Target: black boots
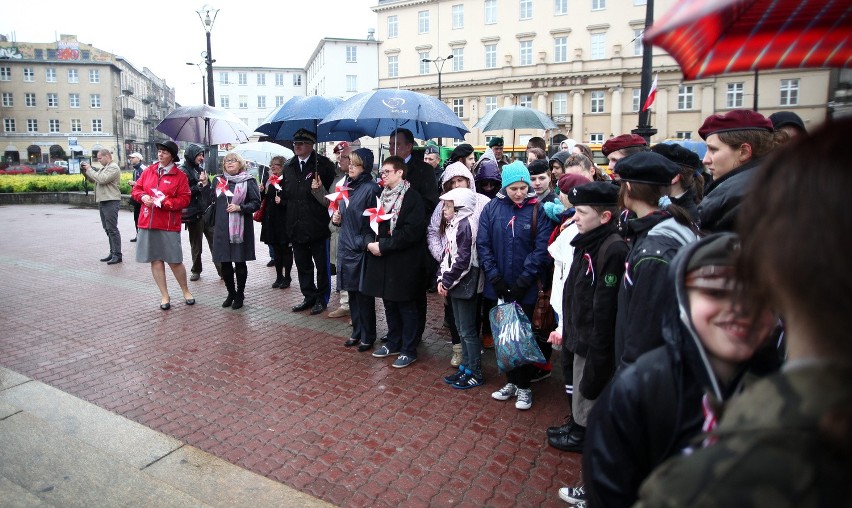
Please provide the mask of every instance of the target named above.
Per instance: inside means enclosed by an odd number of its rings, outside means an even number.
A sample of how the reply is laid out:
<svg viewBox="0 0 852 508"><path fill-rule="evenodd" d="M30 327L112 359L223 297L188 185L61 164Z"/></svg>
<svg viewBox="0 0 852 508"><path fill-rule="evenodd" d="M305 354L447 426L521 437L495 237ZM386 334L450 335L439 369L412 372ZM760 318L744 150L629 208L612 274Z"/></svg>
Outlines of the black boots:
<svg viewBox="0 0 852 508"><path fill-rule="evenodd" d="M234 283L233 276L229 277L223 277L226 287L228 291L228 295L222 305L223 308L232 307L236 299L237 295L236 289Z"/></svg>

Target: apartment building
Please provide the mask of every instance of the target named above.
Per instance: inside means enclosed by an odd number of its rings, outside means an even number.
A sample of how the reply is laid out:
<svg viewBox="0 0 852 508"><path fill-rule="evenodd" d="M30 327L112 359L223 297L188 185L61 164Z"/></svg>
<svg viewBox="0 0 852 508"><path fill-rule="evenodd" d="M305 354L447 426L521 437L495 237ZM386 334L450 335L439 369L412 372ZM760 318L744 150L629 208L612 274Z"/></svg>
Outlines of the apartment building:
<svg viewBox="0 0 852 508"><path fill-rule="evenodd" d="M307 94L346 99L358 93L372 90L378 87L378 42L371 31L366 39L322 38L307 63Z"/></svg>
<svg viewBox="0 0 852 508"><path fill-rule="evenodd" d="M305 70L301 68L255 67L235 67L213 66L215 103L217 107L229 110L250 127L257 127L276 108L295 96L304 96L306 91Z"/></svg>
<svg viewBox="0 0 852 508"><path fill-rule="evenodd" d="M125 59L78 41L76 35L61 35L58 41L47 43L26 43L10 41L0 36L0 116L2 123L0 134L3 162L46 162L74 157L94 157L99 149L110 149L120 166L124 164L128 153L139 151L150 161L156 158L155 143L165 138L153 129L168 111L174 109L174 91L148 69L138 70Z"/></svg>
<svg viewBox="0 0 852 508"><path fill-rule="evenodd" d="M638 125L646 0L380 0L373 9L378 16L379 88L400 87L438 96L438 73L441 66L441 97L470 128L490 110L512 104L532 107L551 116L559 128L546 134L554 145L566 137L587 142L601 142L614 135L628 132ZM831 70L796 70L724 75L716 78L685 82L675 61L656 47L653 52L653 72L659 76L657 95L650 123L659 131L652 141L674 138L698 138L697 130L708 115L736 108L753 108L756 90L758 110L767 115L780 110L796 111L809 127L820 123L826 118ZM464 139L475 145L484 144L489 137L499 135L511 139L512 131L484 133L474 129ZM517 130L516 142L523 145L532 136L544 136L544 131ZM654 18L658 18L673 5L675 0L656 0Z"/></svg>

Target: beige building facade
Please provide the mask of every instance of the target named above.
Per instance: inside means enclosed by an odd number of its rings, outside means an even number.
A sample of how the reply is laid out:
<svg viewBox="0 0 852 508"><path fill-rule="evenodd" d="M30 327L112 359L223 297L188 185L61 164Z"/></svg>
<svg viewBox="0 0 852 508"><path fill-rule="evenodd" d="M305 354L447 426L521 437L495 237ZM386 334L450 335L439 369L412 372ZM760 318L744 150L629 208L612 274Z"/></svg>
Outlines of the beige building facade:
<svg viewBox="0 0 852 508"><path fill-rule="evenodd" d="M385 88L399 87L438 96L438 67L442 65L440 96L470 128L490 110L507 105L526 105L550 115L558 127L555 131L519 130L514 133L516 144L524 144L532 136L542 136L554 145L566 137L585 142L601 142L637 127L638 119L646 0L381 0L373 9L378 16L379 86ZM698 138L697 130L708 115L738 108L752 109L757 82L758 110L766 115L782 110L796 111L810 128L826 120L831 70L761 71L757 77L751 72L683 83L676 61L655 47L653 57L653 72L658 75L658 91L650 122L658 131L652 142L672 138ZM513 131L482 132L474 129L463 140L475 145L484 145L491 136L504 136L509 145ZM657 0L654 13L657 19L672 6L675 0Z"/></svg>

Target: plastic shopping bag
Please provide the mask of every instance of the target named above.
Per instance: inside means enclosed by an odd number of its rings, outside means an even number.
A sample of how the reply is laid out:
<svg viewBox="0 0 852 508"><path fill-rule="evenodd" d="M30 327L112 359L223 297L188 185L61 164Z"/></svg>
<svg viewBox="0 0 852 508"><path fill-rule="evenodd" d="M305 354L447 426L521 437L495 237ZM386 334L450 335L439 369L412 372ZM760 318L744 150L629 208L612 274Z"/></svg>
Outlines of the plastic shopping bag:
<svg viewBox="0 0 852 508"><path fill-rule="evenodd" d="M531 323L524 313L521 307L515 302L501 304L493 308L489 314L491 323L492 333L494 338L498 367L501 372L506 372L526 364L537 363L545 363L546 361L533 335Z"/></svg>

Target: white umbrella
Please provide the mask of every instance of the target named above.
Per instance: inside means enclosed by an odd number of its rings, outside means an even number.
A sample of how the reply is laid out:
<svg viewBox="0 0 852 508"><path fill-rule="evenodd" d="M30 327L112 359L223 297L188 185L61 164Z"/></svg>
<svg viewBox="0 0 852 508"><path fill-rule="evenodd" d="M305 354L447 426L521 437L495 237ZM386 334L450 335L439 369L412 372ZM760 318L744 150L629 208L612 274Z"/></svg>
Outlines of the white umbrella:
<svg viewBox="0 0 852 508"><path fill-rule="evenodd" d="M289 160L295 155L292 150L284 146L274 143L264 141L262 142L255 142L245 143L238 145L232 149L233 152L239 154L243 159L257 163L268 167L273 156L282 156Z"/></svg>
<svg viewBox="0 0 852 508"><path fill-rule="evenodd" d="M206 105L197 105L177 108L171 112L156 126L156 130L165 134L176 141L184 141L196 143L202 143L206 145L247 142L249 137L253 135L253 130L229 111Z"/></svg>

